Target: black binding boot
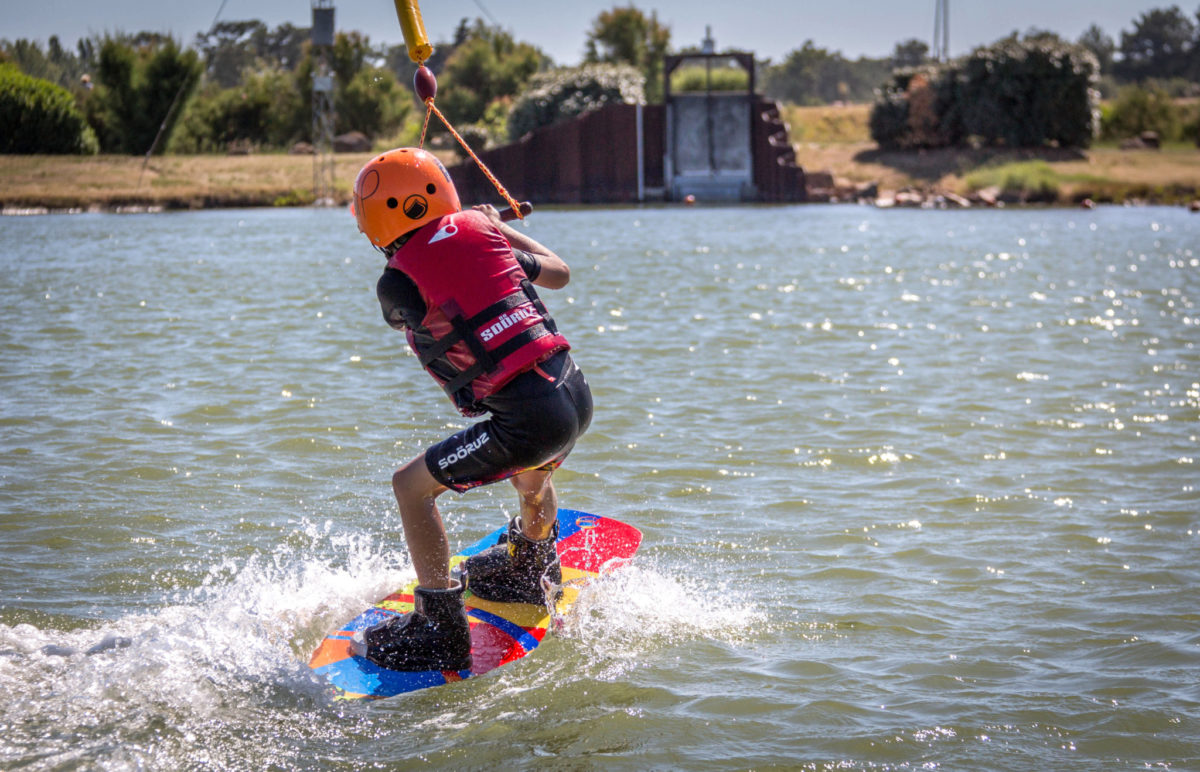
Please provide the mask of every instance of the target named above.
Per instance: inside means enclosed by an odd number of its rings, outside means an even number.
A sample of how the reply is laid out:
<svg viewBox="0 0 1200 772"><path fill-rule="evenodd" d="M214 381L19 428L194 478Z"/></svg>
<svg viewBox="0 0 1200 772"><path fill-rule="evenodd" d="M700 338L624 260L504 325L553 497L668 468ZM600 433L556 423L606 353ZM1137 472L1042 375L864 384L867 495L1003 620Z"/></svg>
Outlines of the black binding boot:
<svg viewBox="0 0 1200 772"><path fill-rule="evenodd" d="M364 630L362 643L357 645L355 653L384 668L400 671L465 670L472 666L470 628L463 602L463 584L459 582L448 589L432 589L417 587L414 592L414 612L394 617Z"/></svg>
<svg viewBox="0 0 1200 772"><path fill-rule="evenodd" d="M463 579L473 594L486 600L546 605L546 593L542 586L542 578L546 579L555 590L554 599L561 595L558 585L562 583L561 566L557 551L558 523L553 525L550 535L545 540L535 541L524 536L519 525L519 517L509 522L507 533L501 535L499 543L467 559L463 565Z"/></svg>

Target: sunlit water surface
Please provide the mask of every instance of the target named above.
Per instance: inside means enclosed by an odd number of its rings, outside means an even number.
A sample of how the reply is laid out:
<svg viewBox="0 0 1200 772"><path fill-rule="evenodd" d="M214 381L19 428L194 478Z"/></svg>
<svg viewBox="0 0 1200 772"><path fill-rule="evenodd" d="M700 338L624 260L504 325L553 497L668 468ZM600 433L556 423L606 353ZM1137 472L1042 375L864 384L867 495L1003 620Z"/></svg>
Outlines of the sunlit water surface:
<svg viewBox="0 0 1200 772"><path fill-rule="evenodd" d="M571 286L544 294L590 380L598 409L591 429L557 477L563 505L629 520L646 534L633 567L588 589L562 632L525 660L481 678L375 704L335 703L305 663L320 636L411 576L388 479L395 465L464 424L381 319L372 288L382 265L344 211L284 210L0 219L0 760L5 769L766 769L1200 769L1200 446L1200 217L1177 208L927 212L812 207L539 211L528 228L573 265ZM512 489L504 485L442 499L453 545L469 544L514 512Z"/></svg>

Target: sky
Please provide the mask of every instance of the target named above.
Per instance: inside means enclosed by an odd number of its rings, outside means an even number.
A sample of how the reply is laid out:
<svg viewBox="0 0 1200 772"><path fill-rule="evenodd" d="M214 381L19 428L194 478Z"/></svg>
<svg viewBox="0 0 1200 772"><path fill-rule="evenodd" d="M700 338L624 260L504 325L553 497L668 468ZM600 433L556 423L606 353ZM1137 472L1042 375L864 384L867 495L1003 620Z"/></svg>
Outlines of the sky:
<svg viewBox="0 0 1200 772"><path fill-rule="evenodd" d="M888 56L897 42L915 37L932 45L936 0L844 0L832 3L803 0L461 0L426 0L420 5L430 42L449 41L460 19L478 17L507 29L519 40L535 44L560 65L576 64L582 59L587 32L600 11L632 5L647 13L653 12L670 29L673 48L700 44L709 25L719 50L737 48L777 62L807 41L850 58ZM287 22L300 27L311 26L311 0L77 0L0 0L0 38L46 40L54 34L69 48L81 37L108 32L166 31L187 45L217 21L261 20L271 27ZM1073 41L1094 22L1119 44L1121 31L1130 31L1144 12L1177 4L1191 17L1197 12L1196 1L1157 0L949 0L950 52L954 57L1013 33L1045 28ZM333 0L337 29L365 32L373 43L400 44L403 40L392 1L386 0Z"/></svg>

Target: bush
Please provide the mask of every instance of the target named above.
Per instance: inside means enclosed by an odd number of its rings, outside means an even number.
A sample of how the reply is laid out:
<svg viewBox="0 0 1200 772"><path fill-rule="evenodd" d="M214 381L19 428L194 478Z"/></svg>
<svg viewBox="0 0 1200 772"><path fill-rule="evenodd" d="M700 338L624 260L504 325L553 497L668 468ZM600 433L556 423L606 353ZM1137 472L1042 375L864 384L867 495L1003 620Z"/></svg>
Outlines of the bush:
<svg viewBox="0 0 1200 772"><path fill-rule="evenodd" d="M369 136L376 137L393 133L403 124L414 103L390 71L369 67L360 70L352 77L348 84L335 95L338 132L358 130Z"/></svg>
<svg viewBox="0 0 1200 772"><path fill-rule="evenodd" d="M225 152L232 143L246 143L274 148L285 148L298 138L311 120L311 114L303 110L301 98L289 73L274 70L248 74L240 87L223 89L212 84L191 100L169 145L170 151L176 153Z"/></svg>
<svg viewBox="0 0 1200 772"><path fill-rule="evenodd" d="M1029 202L1053 202L1058 200L1061 192L1061 180L1050 164L1040 160L1011 163L979 170L968 175L966 181L969 189L978 190L988 187L1000 187L1003 196Z"/></svg>
<svg viewBox="0 0 1200 772"><path fill-rule="evenodd" d="M869 128L871 137L882 149L895 150L906 148L908 135L908 102L903 93L890 90L874 105L869 118Z"/></svg>
<svg viewBox="0 0 1200 772"><path fill-rule="evenodd" d="M966 57L937 69L930 75L920 73L899 74L877 103L878 119L872 118L880 133L875 140L885 147L964 145L973 142L991 146L1028 147L1055 145L1062 147L1088 147L1094 135L1096 93L1093 87L1099 69L1094 56L1084 48L1045 38L1020 41L1013 36L989 47L979 48ZM902 112L896 103L899 99L907 103L907 128L899 129L897 122ZM914 113L912 99L919 95L922 109ZM919 74L929 82L917 88Z"/></svg>
<svg viewBox="0 0 1200 772"><path fill-rule="evenodd" d="M477 153L486 150L492 143L492 137L487 127L480 124L471 124L458 129L459 134L471 149ZM453 147L459 160L466 160L469 156L468 151L456 142Z"/></svg>
<svg viewBox="0 0 1200 772"><path fill-rule="evenodd" d="M13 64L0 64L0 154L95 154L98 150L97 138L78 109L70 93L58 85L25 75Z"/></svg>
<svg viewBox="0 0 1200 772"><path fill-rule="evenodd" d="M1128 86L1121 89L1113 103L1102 112L1102 136L1107 139L1118 140L1137 136L1146 131L1156 132L1164 140L1174 140L1180 138L1181 121L1178 111L1168 93L1160 88L1143 88L1136 86Z"/></svg>
<svg viewBox="0 0 1200 772"><path fill-rule="evenodd" d="M965 135L979 137L984 144L1014 147L1035 147L1051 144L1067 147L1087 147L1092 139L1094 122L1092 85L1099 69L1094 56L1085 49L1052 40L1019 41L1008 39L990 47L978 49L961 62L963 77L960 99L962 128Z"/></svg>
<svg viewBox="0 0 1200 772"><path fill-rule="evenodd" d="M511 139L518 139L532 130L592 111L610 103L638 104L644 102L644 76L630 65L592 64L576 68L565 68L535 75L528 89L517 98L508 120L508 132Z"/></svg>
<svg viewBox="0 0 1200 772"><path fill-rule="evenodd" d="M412 110L401 126L390 134L382 135L375 139L374 147L377 151L400 147L410 147L419 145L425 112Z"/></svg>
<svg viewBox="0 0 1200 772"><path fill-rule="evenodd" d="M1193 142L1200 148L1200 105L1192 104L1185 114L1183 132L1183 140Z"/></svg>
<svg viewBox="0 0 1200 772"><path fill-rule="evenodd" d="M508 117L512 110L514 101L512 97L500 97L492 101L485 109L483 119L477 124L485 130L490 141L496 144L500 144L507 141L507 129Z"/></svg>
<svg viewBox="0 0 1200 772"><path fill-rule="evenodd" d="M742 67L714 67L708 70L703 66L689 66L676 69L671 75L671 93L704 92L709 89L715 92L730 91L747 91L749 84L749 75Z"/></svg>
<svg viewBox="0 0 1200 772"><path fill-rule="evenodd" d="M947 138L950 121L946 120L948 86L947 81L953 78L953 72L948 79L937 67L924 66L919 68L907 68L893 72L892 84L880 94L869 118L871 138L883 148L892 150L943 146L949 143Z"/></svg>

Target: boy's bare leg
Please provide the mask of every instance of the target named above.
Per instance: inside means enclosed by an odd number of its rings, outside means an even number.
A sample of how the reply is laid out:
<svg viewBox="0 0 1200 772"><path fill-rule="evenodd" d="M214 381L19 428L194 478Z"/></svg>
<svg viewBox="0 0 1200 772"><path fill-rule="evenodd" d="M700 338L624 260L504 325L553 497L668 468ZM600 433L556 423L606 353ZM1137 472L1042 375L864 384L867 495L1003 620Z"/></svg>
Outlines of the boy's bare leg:
<svg viewBox="0 0 1200 772"><path fill-rule="evenodd" d="M531 470L514 476L510 479L519 494L522 532L529 539L539 541L546 539L550 534L557 516L558 504L557 495L552 480L553 471Z"/></svg>
<svg viewBox="0 0 1200 772"><path fill-rule="evenodd" d="M443 522L436 504L436 498L448 489L432 476L426 467L424 452L394 472L392 484L399 505L405 536L419 586L431 589L445 589L450 587L449 562L449 548Z"/></svg>

